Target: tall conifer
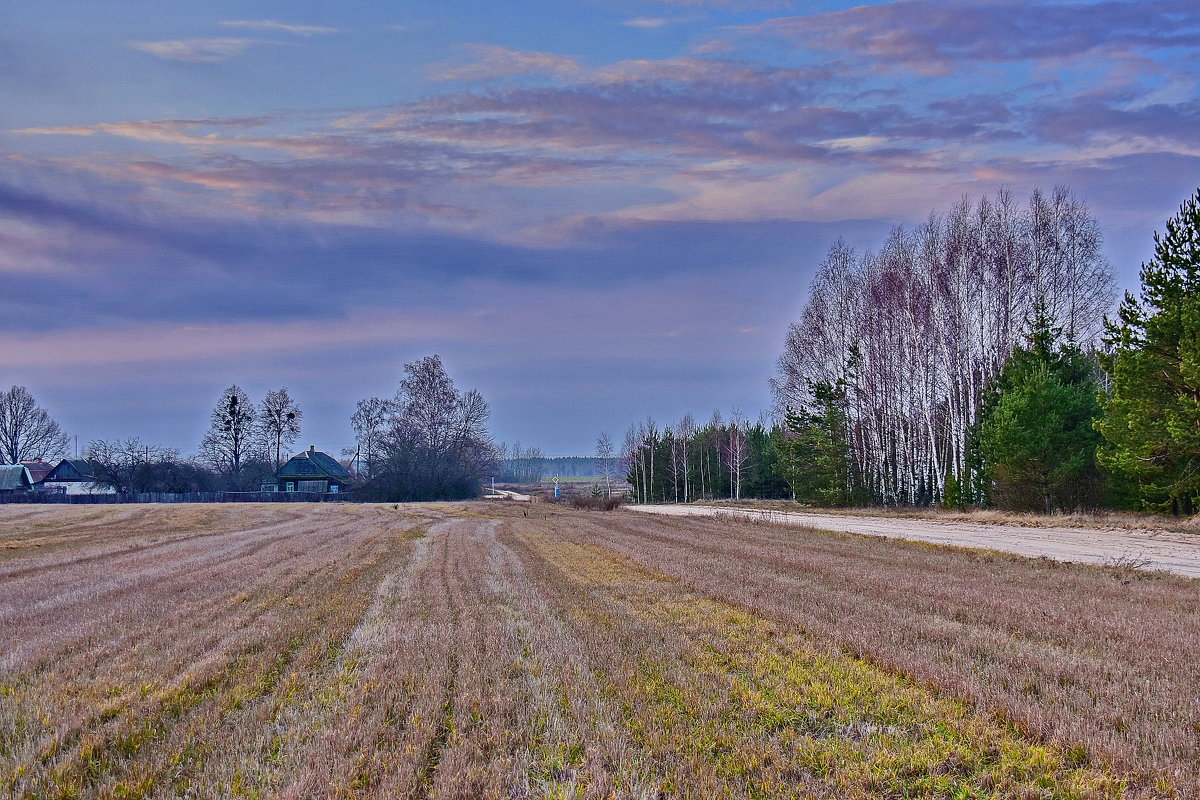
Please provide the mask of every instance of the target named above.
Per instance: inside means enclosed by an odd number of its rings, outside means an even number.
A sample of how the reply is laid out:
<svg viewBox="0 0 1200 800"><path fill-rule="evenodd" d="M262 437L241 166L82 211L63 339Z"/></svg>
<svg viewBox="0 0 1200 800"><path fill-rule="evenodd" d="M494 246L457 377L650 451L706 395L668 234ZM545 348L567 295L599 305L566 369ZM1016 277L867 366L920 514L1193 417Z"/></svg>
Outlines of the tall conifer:
<svg viewBox="0 0 1200 800"><path fill-rule="evenodd" d="M1108 325L1105 341L1110 349L1104 363L1112 378L1112 388L1104 403L1105 416L1096 425L1107 441L1100 453L1101 462L1137 484L1146 508L1193 514L1200 491L1200 189L1167 222L1165 235L1155 235L1155 256L1142 266L1140 299L1127 292L1116 322Z"/></svg>

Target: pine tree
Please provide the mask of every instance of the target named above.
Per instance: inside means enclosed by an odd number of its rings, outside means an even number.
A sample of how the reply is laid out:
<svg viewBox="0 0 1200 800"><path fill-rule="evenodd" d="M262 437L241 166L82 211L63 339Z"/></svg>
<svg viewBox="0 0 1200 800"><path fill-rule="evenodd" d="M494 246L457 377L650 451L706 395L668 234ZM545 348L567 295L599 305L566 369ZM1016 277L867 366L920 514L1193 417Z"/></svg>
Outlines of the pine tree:
<svg viewBox="0 0 1200 800"><path fill-rule="evenodd" d="M1093 360L1072 343L1059 344L1063 329L1055 327L1044 302L1037 303L1026 346L1016 348L1007 361L984 404L979 427L979 449L991 481L990 494L997 504L1014 509L1047 511L1095 504L1099 498L1099 475L1096 468L1096 450L1101 438L1093 426L1100 413Z"/></svg>
<svg viewBox="0 0 1200 800"><path fill-rule="evenodd" d="M1153 259L1142 266L1140 299L1127 292L1116 322L1108 324L1105 341L1110 350L1103 362L1112 379L1112 388L1104 403L1104 416L1097 426L1107 440L1100 453L1101 463L1136 483L1145 508L1193 514L1200 491L1200 189L1168 220L1164 236L1156 233Z"/></svg>
<svg viewBox="0 0 1200 800"><path fill-rule="evenodd" d="M846 435L845 388L841 381L836 384L816 383L810 387L811 407L807 409L788 409L783 422L790 435L784 440L781 455L782 469L796 500L837 506L846 505L854 501L851 459Z"/></svg>

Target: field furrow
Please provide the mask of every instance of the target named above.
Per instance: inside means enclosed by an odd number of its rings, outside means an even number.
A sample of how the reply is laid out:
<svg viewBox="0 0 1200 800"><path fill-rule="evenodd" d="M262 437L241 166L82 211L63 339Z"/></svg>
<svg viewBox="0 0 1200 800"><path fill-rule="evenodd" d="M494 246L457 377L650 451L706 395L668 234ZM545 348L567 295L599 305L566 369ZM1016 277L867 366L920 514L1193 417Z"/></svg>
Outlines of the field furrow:
<svg viewBox="0 0 1200 800"><path fill-rule="evenodd" d="M267 506L74 509L3 509L0 564L0 791L19 798L246 797L310 798L1193 797L1197 786L1196 595L1194 583L863 538L751 525L507 505ZM1178 634L1148 646L1144 625Z"/></svg>

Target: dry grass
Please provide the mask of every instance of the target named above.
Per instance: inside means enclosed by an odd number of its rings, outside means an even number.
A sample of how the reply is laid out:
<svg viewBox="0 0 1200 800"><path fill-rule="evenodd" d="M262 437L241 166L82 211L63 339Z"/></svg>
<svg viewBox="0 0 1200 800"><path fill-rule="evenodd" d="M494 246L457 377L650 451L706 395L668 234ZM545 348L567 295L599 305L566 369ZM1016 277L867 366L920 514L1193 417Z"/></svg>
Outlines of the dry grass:
<svg viewBox="0 0 1200 800"><path fill-rule="evenodd" d="M1196 584L1157 576L1118 581L1111 572L772 526L496 505L361 506L239 505L234 506L0 507L0 793L29 798L234 797L639 797L1049 797L1194 796L1198 783ZM1175 637L1145 636L1136 626L1157 632L1173 626Z"/></svg>
<svg viewBox="0 0 1200 800"><path fill-rule="evenodd" d="M721 506L725 505L757 509L853 516L872 516L903 519L912 519L1043 528L1080 528L1106 530L1145 531L1165 531L1200 534L1200 515L1185 517L1145 513L1108 511L1043 514L1006 511L998 509L945 509L938 507L852 507L848 508L816 507L785 500L701 501L700 505Z"/></svg>
<svg viewBox="0 0 1200 800"><path fill-rule="evenodd" d="M691 589L739 606L905 674L1011 720L1036 739L1085 748L1096 761L1110 761L1144 786L1175 787L1186 797L1200 796L1200 593L1196 581L1159 574L1061 564L1053 561L770 525L690 518L686 524L622 514L612 525L581 527L577 535L677 578Z"/></svg>

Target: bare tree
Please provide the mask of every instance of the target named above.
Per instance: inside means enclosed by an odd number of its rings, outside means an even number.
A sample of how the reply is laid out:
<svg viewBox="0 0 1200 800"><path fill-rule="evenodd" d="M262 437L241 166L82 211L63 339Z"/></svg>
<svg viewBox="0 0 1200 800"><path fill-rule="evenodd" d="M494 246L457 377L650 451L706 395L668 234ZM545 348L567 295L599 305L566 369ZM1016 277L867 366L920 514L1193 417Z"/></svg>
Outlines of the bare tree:
<svg viewBox="0 0 1200 800"><path fill-rule="evenodd" d="M645 459L641 457L641 451L644 444L645 427L632 424L624 434L620 456L622 467L629 480L633 485L635 490L635 501L645 503L647 495L646 466Z"/></svg>
<svg viewBox="0 0 1200 800"><path fill-rule="evenodd" d="M284 445L291 445L299 437L302 412L290 396L287 387L269 391L263 399L258 415L258 422L263 438L273 452L275 469L278 470L281 465L281 450Z"/></svg>
<svg viewBox="0 0 1200 800"><path fill-rule="evenodd" d="M148 445L135 436L119 441L96 440L89 443L83 453L92 468L96 484L110 488L119 493L150 491L160 487L154 485L162 481L164 468L181 463L179 450Z"/></svg>
<svg viewBox="0 0 1200 800"><path fill-rule="evenodd" d="M601 432L596 442L596 469L605 481L605 497L611 497L611 488L612 478L615 467L615 452L612 440L607 432Z"/></svg>
<svg viewBox="0 0 1200 800"><path fill-rule="evenodd" d="M365 463L364 477L371 477L381 454L381 445L388 428L389 421L394 411L394 404L389 400L377 397L371 397L358 401L356 409L351 418L351 424L356 436L359 463Z"/></svg>
<svg viewBox="0 0 1200 800"><path fill-rule="evenodd" d="M60 457L67 452L68 438L45 410L39 407L26 387L13 385L9 390L0 392L0 463L16 464L22 461L46 460Z"/></svg>
<svg viewBox="0 0 1200 800"><path fill-rule="evenodd" d="M732 499L736 500L740 499L743 474L748 460L748 450L744 416L735 408L725 432L722 443L722 452L730 478L730 494Z"/></svg>
<svg viewBox="0 0 1200 800"><path fill-rule="evenodd" d="M228 475L237 475L249 457L255 454L259 444L255 423L256 415L254 406L245 392L236 385L232 385L224 391L211 416L211 426L201 443L200 450L204 459L219 471Z"/></svg>
<svg viewBox="0 0 1200 800"><path fill-rule="evenodd" d="M479 494L483 473L494 468L496 450L487 433L486 424L490 411L482 395L476 390L459 393L436 354L405 365L405 376L393 401L387 429L380 443L384 458L378 474L372 477L377 488L400 499L464 498Z"/></svg>
<svg viewBox="0 0 1200 800"><path fill-rule="evenodd" d="M645 422L640 429L642 434L641 441L638 451L640 460L643 465L643 472L645 480L645 486L643 502L648 502L654 496L655 486L655 457L660 439L660 432L654 420L648 415Z"/></svg>
<svg viewBox="0 0 1200 800"><path fill-rule="evenodd" d="M545 456L541 448L532 446L524 448L519 440L512 445L511 450L505 445L500 448L500 458L505 459L502 472L502 479L506 481L521 484L539 484L544 474L545 466Z"/></svg>
<svg viewBox="0 0 1200 800"><path fill-rule="evenodd" d="M690 490L692 444L697 432L697 426L692 414L686 414L672 431L672 470L677 484L682 486L682 499L685 503L691 501ZM677 491L676 502L680 499Z"/></svg>

